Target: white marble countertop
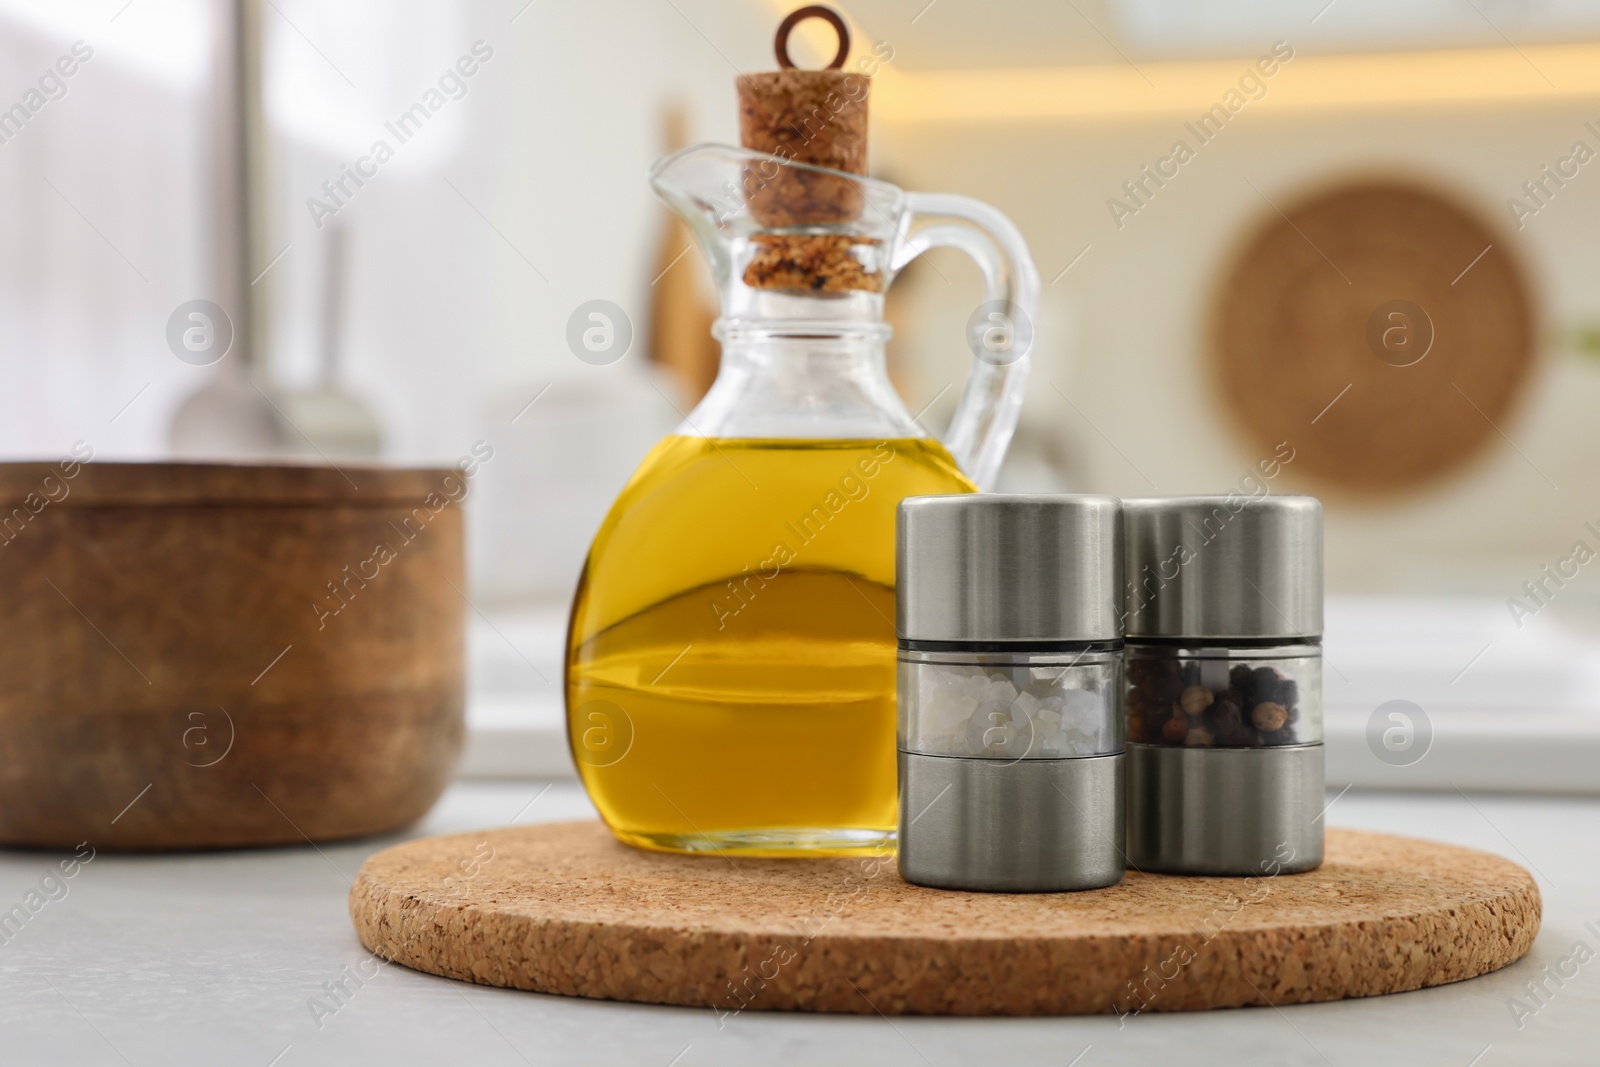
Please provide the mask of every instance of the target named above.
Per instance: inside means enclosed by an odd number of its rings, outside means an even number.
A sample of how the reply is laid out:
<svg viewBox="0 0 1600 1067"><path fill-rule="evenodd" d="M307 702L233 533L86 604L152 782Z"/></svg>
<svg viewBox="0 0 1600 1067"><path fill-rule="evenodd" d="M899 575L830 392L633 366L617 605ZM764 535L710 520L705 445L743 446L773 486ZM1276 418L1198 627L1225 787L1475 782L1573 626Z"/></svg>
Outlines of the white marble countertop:
<svg viewBox="0 0 1600 1067"><path fill-rule="evenodd" d="M44 883L63 856L0 851L0 911L43 885L55 896L0 944L0 1064L216 1065L295 1067L313 1064L634 1064L681 1067L709 1064L943 1065L965 1063L1236 1065L1261 1062L1325 1067L1397 1061L1412 1067L1499 1067L1506 1064L1594 1063L1600 1052L1600 958L1562 979L1553 968L1581 942L1600 957L1600 799L1348 792L1329 810L1330 825L1377 829L1459 843L1504 855L1533 870L1545 899L1544 927L1529 957L1500 972L1456 985L1387 997L1315 1005L1132 1017L977 1019L850 1017L748 1012L720 1026L712 1011L585 1001L480 987L372 963L355 938L346 910L347 885L365 857L399 838L332 846L168 856L99 855L67 881ZM528 782L471 782L455 785L414 835L505 825L545 786ZM521 823L593 814L576 784L557 783L518 819ZM311 1008L346 971L378 971L329 1015ZM1527 993L1529 980L1546 982L1542 1004ZM1517 1020L1513 997L1534 1012Z"/></svg>

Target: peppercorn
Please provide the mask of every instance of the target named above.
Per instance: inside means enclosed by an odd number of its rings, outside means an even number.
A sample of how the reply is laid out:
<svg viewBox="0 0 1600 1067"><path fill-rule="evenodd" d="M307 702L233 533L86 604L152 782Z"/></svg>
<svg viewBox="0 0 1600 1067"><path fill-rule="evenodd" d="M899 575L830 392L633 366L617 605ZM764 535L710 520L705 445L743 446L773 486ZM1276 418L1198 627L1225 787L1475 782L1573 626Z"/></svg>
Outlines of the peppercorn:
<svg viewBox="0 0 1600 1067"><path fill-rule="evenodd" d="M1201 685L1191 685L1183 690L1179 700L1180 706L1184 713L1192 717L1198 717L1214 702L1215 697L1211 690Z"/></svg>
<svg viewBox="0 0 1600 1067"><path fill-rule="evenodd" d="M1170 675L1163 673L1150 675L1140 683L1140 688L1144 690L1157 705L1164 705L1173 701L1181 690L1180 680L1174 672Z"/></svg>
<svg viewBox="0 0 1600 1067"><path fill-rule="evenodd" d="M1173 744L1184 743L1190 731L1185 716L1177 715L1167 721L1162 728L1162 735L1164 739Z"/></svg>
<svg viewBox="0 0 1600 1067"><path fill-rule="evenodd" d="M1130 716L1137 715L1142 716L1151 709L1151 702L1148 695L1142 689L1136 688L1127 693L1126 706Z"/></svg>
<svg viewBox="0 0 1600 1067"><path fill-rule="evenodd" d="M1281 703L1280 687L1285 678L1272 667L1262 666L1252 670L1253 694L1253 704L1265 702Z"/></svg>
<svg viewBox="0 0 1600 1067"><path fill-rule="evenodd" d="M1229 698L1229 691L1225 691L1208 710L1208 718L1220 733L1242 726L1242 713L1240 707Z"/></svg>
<svg viewBox="0 0 1600 1067"><path fill-rule="evenodd" d="M1263 702L1257 704L1251 712L1251 721L1255 727L1265 733L1278 731L1285 725L1288 720L1287 709L1281 704L1273 702Z"/></svg>
<svg viewBox="0 0 1600 1067"><path fill-rule="evenodd" d="M1184 743L1187 747L1213 747L1214 739L1212 732L1204 727L1194 727L1187 732Z"/></svg>
<svg viewBox="0 0 1600 1067"><path fill-rule="evenodd" d="M1240 721L1230 725L1218 724L1212 729L1218 744L1231 747L1260 747L1262 743L1257 732Z"/></svg>

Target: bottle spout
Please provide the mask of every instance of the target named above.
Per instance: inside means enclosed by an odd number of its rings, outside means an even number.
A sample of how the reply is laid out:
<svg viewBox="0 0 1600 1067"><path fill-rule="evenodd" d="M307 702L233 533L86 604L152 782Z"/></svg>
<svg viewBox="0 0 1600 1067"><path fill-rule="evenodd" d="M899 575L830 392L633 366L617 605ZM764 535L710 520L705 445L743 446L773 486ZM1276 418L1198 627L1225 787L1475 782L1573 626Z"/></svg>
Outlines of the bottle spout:
<svg viewBox="0 0 1600 1067"><path fill-rule="evenodd" d="M736 220L747 211L736 175L740 167L728 157L735 151L726 145L701 144L685 148L657 160L650 170L649 181L657 196L683 220L694 236L712 269L719 291L725 293L731 270L730 240L740 227Z"/></svg>

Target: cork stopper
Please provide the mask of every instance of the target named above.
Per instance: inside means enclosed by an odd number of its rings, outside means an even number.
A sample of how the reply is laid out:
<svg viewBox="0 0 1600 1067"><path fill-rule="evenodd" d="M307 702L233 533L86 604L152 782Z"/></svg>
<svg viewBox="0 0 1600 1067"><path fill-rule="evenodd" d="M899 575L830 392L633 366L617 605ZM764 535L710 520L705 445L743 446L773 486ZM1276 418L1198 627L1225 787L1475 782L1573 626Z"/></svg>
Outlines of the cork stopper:
<svg viewBox="0 0 1600 1067"><path fill-rule="evenodd" d="M793 11L779 26L774 46L780 70L739 76L737 80L742 146L787 161L865 175L867 159L867 110L869 78L842 70L850 48L850 35L842 17L832 8L813 4ZM835 234L786 234L759 236L757 253L743 276L748 286L771 289L799 289L828 292L882 290L882 275L866 269L852 251L854 244L873 243L872 239ZM775 228L840 225L859 218L864 205L860 185L846 178L768 163L748 165L744 179L751 213L763 226ZM788 38L795 25L811 17L828 21L838 34L838 51L827 69L797 70L788 54Z"/></svg>

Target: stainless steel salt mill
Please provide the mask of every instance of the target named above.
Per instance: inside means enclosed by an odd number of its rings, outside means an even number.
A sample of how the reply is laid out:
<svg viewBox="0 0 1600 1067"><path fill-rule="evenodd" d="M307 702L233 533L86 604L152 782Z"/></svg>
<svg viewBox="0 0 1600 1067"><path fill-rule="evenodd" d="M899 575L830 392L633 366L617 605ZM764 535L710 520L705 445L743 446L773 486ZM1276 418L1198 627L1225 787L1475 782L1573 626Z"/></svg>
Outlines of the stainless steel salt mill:
<svg viewBox="0 0 1600 1067"><path fill-rule="evenodd" d="M1322 744L1323 516L1319 501L1306 495L1245 498L1232 496L1124 500L1127 572L1127 860L1133 868L1183 874L1262 876L1313 869L1322 862L1324 765Z"/></svg>
<svg viewBox="0 0 1600 1067"><path fill-rule="evenodd" d="M1121 509L1116 498L1101 496L1028 496L984 494L908 498L900 504L897 525L897 631L899 635L899 869L907 881L932 887L1003 891L1054 891L1098 888L1118 883L1123 875L1123 695L1120 620L1123 585Z"/></svg>

